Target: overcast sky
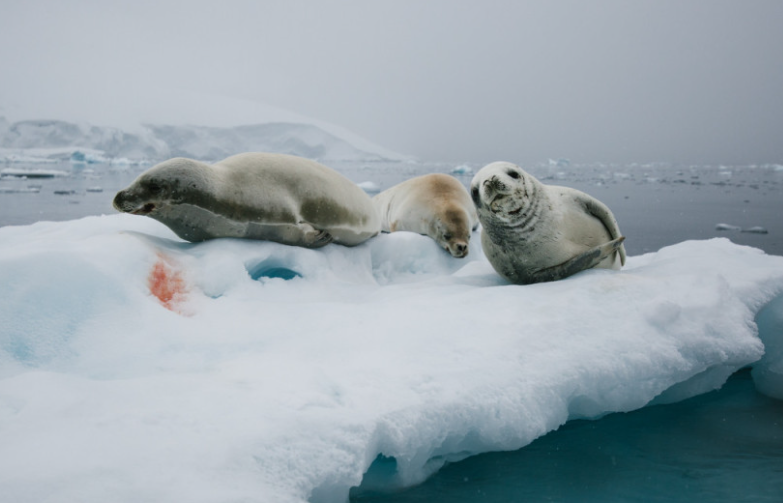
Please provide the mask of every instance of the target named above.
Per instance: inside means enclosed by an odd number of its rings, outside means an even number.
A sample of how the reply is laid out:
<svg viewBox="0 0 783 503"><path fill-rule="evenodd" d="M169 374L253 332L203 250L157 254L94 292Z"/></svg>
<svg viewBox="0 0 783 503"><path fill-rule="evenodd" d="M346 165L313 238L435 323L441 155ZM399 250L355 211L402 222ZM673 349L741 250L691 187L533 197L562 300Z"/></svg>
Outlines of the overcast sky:
<svg viewBox="0 0 783 503"><path fill-rule="evenodd" d="M80 110L110 126L114 116L156 101L162 90L186 90L262 102L345 127L379 145L424 159L481 162L508 160L522 163L563 157L578 161L733 163L783 162L783 0L496 1L492 0L200 1L2 0L0 12L0 114L63 117Z"/></svg>

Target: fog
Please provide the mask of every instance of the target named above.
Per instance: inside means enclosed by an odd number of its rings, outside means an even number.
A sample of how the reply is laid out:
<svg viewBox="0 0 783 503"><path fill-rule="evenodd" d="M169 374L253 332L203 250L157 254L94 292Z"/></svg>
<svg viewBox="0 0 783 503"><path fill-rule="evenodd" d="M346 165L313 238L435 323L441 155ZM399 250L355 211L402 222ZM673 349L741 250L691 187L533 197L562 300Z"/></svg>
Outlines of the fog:
<svg viewBox="0 0 783 503"><path fill-rule="evenodd" d="M197 93L258 102L344 127L387 148L428 160L487 162L503 159L522 163L563 157L578 161L730 163L783 162L783 2L776 1L516 1L280 1L61 1L13 0L0 3L0 114L12 119L43 118L77 118L109 126L134 117L139 120L192 121L186 112L200 109L198 98L174 113L156 115L171 93ZM226 122L220 110L211 110L204 122ZM258 122L280 119L258 116Z"/></svg>

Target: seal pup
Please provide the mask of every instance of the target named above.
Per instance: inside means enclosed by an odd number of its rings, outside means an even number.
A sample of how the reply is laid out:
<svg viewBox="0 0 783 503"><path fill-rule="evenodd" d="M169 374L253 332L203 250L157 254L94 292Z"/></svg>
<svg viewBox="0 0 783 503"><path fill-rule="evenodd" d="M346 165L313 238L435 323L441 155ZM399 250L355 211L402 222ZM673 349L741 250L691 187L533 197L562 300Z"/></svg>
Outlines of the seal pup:
<svg viewBox="0 0 783 503"><path fill-rule="evenodd" d="M229 157L212 165L185 158L175 158L156 165L140 175L129 187L117 193L112 205L121 212L148 216L161 222L170 228L181 238L192 242L224 237L266 240L303 247L316 248L333 242L349 246L357 245L380 232L380 220L371 200L362 189L339 173L314 161L295 156L269 153L244 153Z"/></svg>
<svg viewBox="0 0 783 503"><path fill-rule="evenodd" d="M415 177L392 187L376 195L373 200L381 219L381 230L385 232L410 231L429 236L454 257L464 258L469 252L468 248L471 232L478 227L478 216L467 189L453 176L437 173Z"/></svg>
<svg viewBox="0 0 783 503"><path fill-rule="evenodd" d="M503 277L516 284L528 284L565 278L582 270L595 267L617 269L624 265L626 255L621 234L614 216L607 206L589 195L571 188L544 184L514 164L506 162L495 162L483 167L471 181L471 195L483 228L481 240L484 252L494 269Z"/></svg>

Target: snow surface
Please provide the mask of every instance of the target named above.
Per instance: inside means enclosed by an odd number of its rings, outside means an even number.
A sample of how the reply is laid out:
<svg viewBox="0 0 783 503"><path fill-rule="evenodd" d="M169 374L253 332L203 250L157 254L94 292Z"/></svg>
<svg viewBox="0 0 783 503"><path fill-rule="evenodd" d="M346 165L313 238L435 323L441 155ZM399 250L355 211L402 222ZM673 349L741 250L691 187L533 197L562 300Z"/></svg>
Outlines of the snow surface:
<svg viewBox="0 0 783 503"><path fill-rule="evenodd" d="M525 286L508 285L489 266L474 235L468 259L454 259L429 238L409 233L383 234L354 249L333 245L314 251L269 243L225 239L197 244L183 243L154 220L123 214L0 229L0 490L4 500L18 502L343 502L379 453L396 459L397 475L385 485L415 484L447 462L485 451L516 449L573 418L589 418L687 398L720 387L731 373L750 364L759 390L783 399L783 258L719 239L686 242L629 260L623 271L591 270L559 282Z"/></svg>

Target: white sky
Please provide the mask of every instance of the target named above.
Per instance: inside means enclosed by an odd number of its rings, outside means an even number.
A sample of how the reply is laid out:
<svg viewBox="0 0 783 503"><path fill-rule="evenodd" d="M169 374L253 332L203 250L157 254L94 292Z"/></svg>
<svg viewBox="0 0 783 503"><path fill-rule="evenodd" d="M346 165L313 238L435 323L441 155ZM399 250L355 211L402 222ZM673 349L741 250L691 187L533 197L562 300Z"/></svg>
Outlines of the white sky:
<svg viewBox="0 0 783 503"><path fill-rule="evenodd" d="M86 118L109 126L134 113L149 121L174 89L256 101L346 127L380 145L425 159L484 162L499 160L526 162L562 157L580 161L657 161L727 163L783 162L783 2L776 0L495 1L485 0L205 1L3 0L0 7L0 114L13 118ZM213 107L208 122L226 122ZM191 100L188 107L199 108L199 100Z"/></svg>

